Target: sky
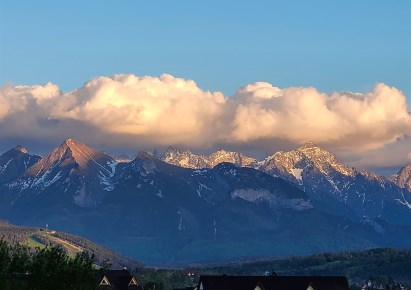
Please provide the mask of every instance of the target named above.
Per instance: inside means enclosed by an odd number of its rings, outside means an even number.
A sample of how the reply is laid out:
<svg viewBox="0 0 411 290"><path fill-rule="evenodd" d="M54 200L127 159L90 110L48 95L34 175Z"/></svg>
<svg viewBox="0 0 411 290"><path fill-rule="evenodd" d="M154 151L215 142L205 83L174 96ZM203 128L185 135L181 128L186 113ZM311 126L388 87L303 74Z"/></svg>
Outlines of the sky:
<svg viewBox="0 0 411 290"><path fill-rule="evenodd" d="M259 157L281 150L290 150L307 141L313 141L337 154L340 159L354 166L382 171L411 163L411 1L390 1L152 1L16 1L0 0L0 153L21 142L32 152L44 154L67 138L72 137L97 148L112 152L134 152L141 148L174 145L189 148L198 153L208 153L221 148L241 151Z"/></svg>

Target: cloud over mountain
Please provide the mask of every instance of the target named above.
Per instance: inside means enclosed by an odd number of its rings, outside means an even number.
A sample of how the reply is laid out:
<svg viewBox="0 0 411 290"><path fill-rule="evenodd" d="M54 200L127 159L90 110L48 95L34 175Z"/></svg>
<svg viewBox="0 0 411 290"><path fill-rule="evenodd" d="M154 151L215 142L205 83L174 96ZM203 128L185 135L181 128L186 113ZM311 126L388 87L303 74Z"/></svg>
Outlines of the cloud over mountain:
<svg viewBox="0 0 411 290"><path fill-rule="evenodd" d="M132 135L148 139L160 144L181 143L192 145L199 145L212 136L223 111L226 98L220 93L203 92L192 80L186 80L165 74L159 77L139 77L132 75L116 75L111 78L105 77L96 78L86 83L83 87L64 95L65 101L51 112L54 117L62 119L72 119L88 123L100 128L110 133Z"/></svg>
<svg viewBox="0 0 411 290"><path fill-rule="evenodd" d="M222 144L240 147L246 145L250 148L255 144L266 144L266 150L271 150L273 142L301 143L312 140L334 149L355 152L381 148L411 134L411 116L407 111L406 98L399 90L381 83L376 85L371 92L365 93L337 92L329 94L323 93L312 87L299 87L279 88L265 82L257 82L240 88L233 97L228 97L219 92L204 91L192 80L182 79L165 74L159 77L127 75L117 75L92 79L76 90L63 94L56 85L50 84L39 86L5 86L0 89L0 138L10 138L25 134L34 138L44 138L60 140L63 135L81 138L85 142L103 142L98 138L105 138L104 143L110 145L120 144L122 139L135 146L180 144L200 148L211 148Z"/></svg>
<svg viewBox="0 0 411 290"><path fill-rule="evenodd" d="M257 83L240 89L233 98L236 103L236 111L232 122L233 132L232 136L235 140L244 142L262 139L285 139L297 143L301 143L312 140L326 144L330 144L335 148L354 150L367 150L381 147L411 133L411 116L407 111L406 98L400 91L381 83L376 85L373 91L365 94L356 93L338 92L329 95L320 92L313 88L306 88L294 87L282 89L274 87L267 83Z"/></svg>

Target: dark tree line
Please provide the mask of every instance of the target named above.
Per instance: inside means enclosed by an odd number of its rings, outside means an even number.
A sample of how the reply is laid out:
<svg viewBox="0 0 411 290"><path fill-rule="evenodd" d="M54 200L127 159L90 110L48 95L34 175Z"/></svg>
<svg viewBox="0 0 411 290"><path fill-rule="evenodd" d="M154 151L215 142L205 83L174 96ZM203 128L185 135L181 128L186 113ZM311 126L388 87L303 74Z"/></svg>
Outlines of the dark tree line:
<svg viewBox="0 0 411 290"><path fill-rule="evenodd" d="M94 254L94 260L96 264L103 264L106 260L114 268L121 268L124 266L131 268L137 268L142 267L142 264L130 258L122 256L110 249L102 246L82 237L57 231L52 233L41 228L31 227L22 227L13 225L1 220L0 221L0 238L1 238L10 243L19 243L26 244L29 239L44 245L55 245L57 246L62 244L52 238L58 238L85 249L89 252Z"/></svg>
<svg viewBox="0 0 411 290"><path fill-rule="evenodd" d="M267 271L271 272L274 271L279 275L343 275L347 277L351 283L361 283L370 280L382 284L391 284L395 282L411 283L411 249L406 249L402 250L390 248L380 248L363 251L335 253L328 253L316 254L304 257L294 257L275 260L232 264L199 269L194 272L201 273L253 275L260 275Z"/></svg>
<svg viewBox="0 0 411 290"><path fill-rule="evenodd" d="M2 239L0 241L0 284L2 290L17 289L26 290L24 289L40 290L57 289L66 290L70 289L77 290L96 289L98 283L97 274L93 267L93 255L88 254L87 252L77 253L75 257L69 257L65 252L63 248L58 246L47 246L41 249L31 250L26 246L17 243L11 244Z"/></svg>

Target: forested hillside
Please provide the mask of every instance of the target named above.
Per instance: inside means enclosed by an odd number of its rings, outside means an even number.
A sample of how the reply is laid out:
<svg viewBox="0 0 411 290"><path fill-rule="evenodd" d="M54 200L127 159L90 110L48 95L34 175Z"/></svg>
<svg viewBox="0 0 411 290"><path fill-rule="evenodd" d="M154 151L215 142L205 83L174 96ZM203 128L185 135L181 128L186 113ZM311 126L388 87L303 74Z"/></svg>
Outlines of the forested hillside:
<svg viewBox="0 0 411 290"><path fill-rule="evenodd" d="M202 273L210 273L236 275L261 275L267 272L275 272L279 275L346 275L351 283L363 282L370 279L374 279L384 281L401 281L411 283L411 249L400 250L389 248L379 248L365 251L336 253L326 253L313 255L305 257L295 257L283 259L252 262L242 262L197 269Z"/></svg>
<svg viewBox="0 0 411 290"><path fill-rule="evenodd" d="M4 221L0 221L0 238L9 243L15 243L17 242L27 246L33 250L37 247L41 249L48 245L61 246L69 256L74 257L76 253L87 252L94 255L94 260L97 265L103 265L114 268L131 267L141 267L140 263L132 259L120 255L108 248L102 246L82 237L49 229L30 227L23 227L12 225Z"/></svg>

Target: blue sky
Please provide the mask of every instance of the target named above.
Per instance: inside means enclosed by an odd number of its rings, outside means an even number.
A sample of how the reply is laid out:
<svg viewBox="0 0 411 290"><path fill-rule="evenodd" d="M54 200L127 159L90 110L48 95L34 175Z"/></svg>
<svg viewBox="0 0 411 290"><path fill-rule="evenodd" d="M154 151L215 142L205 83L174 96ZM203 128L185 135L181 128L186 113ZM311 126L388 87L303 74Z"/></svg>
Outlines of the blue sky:
<svg viewBox="0 0 411 290"><path fill-rule="evenodd" d="M322 91L366 91L377 83L382 82L402 90L410 101L411 89L411 1L127 1L15 1L1 0L1 17L0 84L43 84L50 81L58 85L65 92L81 86L85 82L93 77L121 73L158 76L163 73L194 80L204 90L221 91L230 97L238 87L256 81L266 81L280 87L297 86L313 86Z"/></svg>
<svg viewBox="0 0 411 290"><path fill-rule="evenodd" d="M334 152L345 161L362 168L395 168L411 161L411 0L386 1L365 0L357 1L295 1L151 1L133 0L111 1L18 1L0 0L0 153L19 143L30 147L43 154L70 136L97 148L131 153L141 148L174 145L189 148L201 153L223 148L262 155L271 154L277 150L291 150L307 141L313 141ZM45 86L20 88L16 85Z"/></svg>

